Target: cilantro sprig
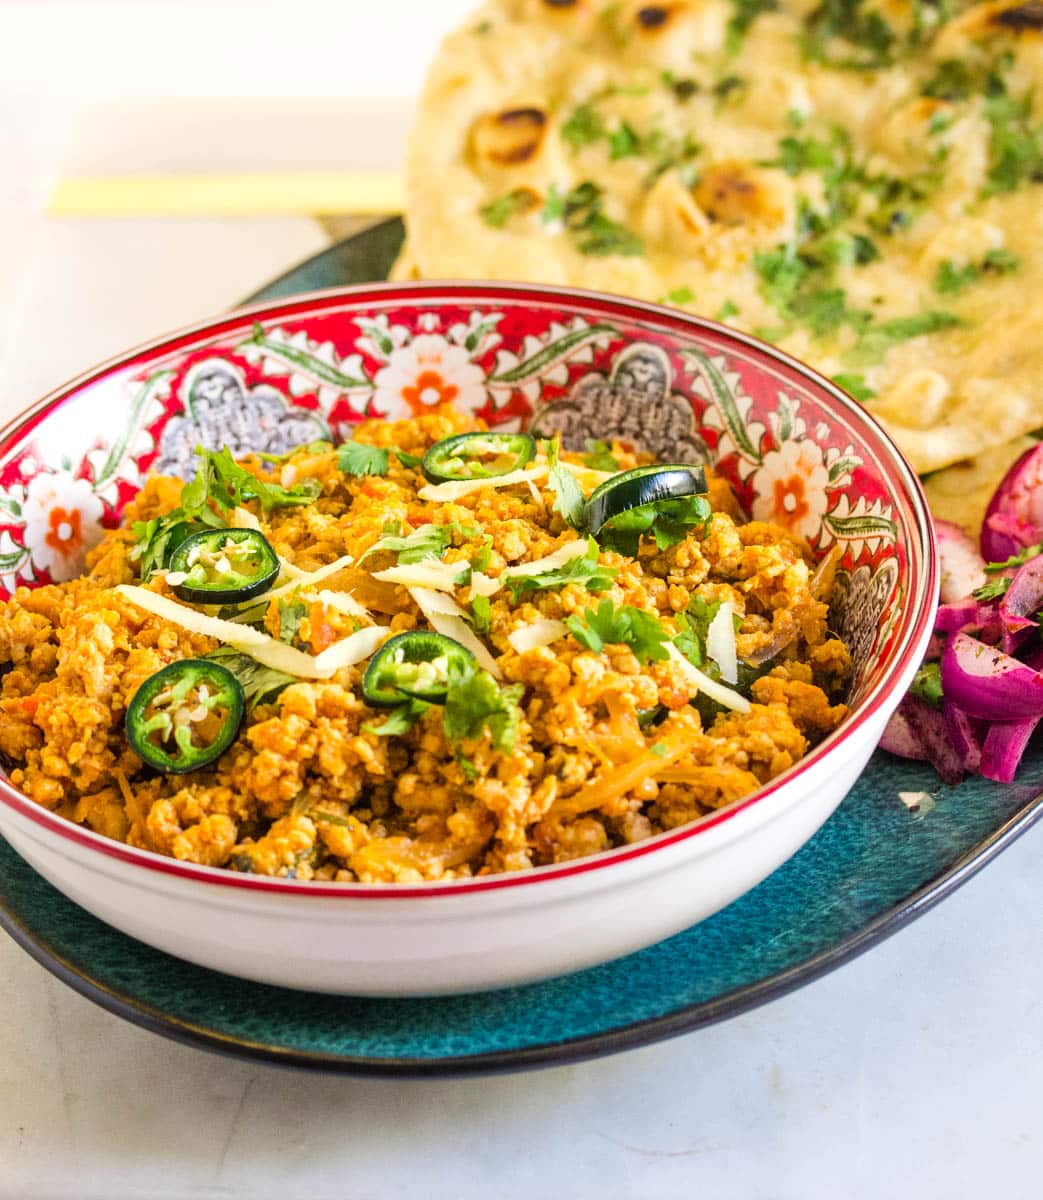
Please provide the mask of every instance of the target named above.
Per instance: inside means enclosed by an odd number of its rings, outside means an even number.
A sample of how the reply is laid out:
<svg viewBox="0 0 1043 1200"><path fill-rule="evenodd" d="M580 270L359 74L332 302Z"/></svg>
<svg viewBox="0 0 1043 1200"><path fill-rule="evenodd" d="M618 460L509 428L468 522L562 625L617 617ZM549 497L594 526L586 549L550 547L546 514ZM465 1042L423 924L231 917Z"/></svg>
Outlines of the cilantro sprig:
<svg viewBox="0 0 1043 1200"><path fill-rule="evenodd" d="M542 216L544 223L549 225L559 220L568 232L578 251L589 256L607 256L611 255L636 256L644 253L644 246L636 234L607 215L604 208L604 191L599 185L586 180L564 194L553 185L549 188Z"/></svg>
<svg viewBox="0 0 1043 1200"><path fill-rule="evenodd" d="M590 469L606 472L618 472L620 468L619 462L613 454L611 445L606 441L587 438L585 442L585 453L582 457L583 464Z"/></svg>
<svg viewBox="0 0 1043 1200"><path fill-rule="evenodd" d="M1008 569L1018 567L1043 554L1043 543L1037 543L1027 546L1006 560L1001 562L986 563L984 569L987 574L995 574Z"/></svg>
<svg viewBox="0 0 1043 1200"><path fill-rule="evenodd" d="M561 514L569 526L575 529L582 528L585 506L584 496L575 478L559 461L560 438L556 437L552 440L541 441L541 446L548 460L549 468L549 486L555 496L553 510Z"/></svg>
<svg viewBox="0 0 1043 1200"><path fill-rule="evenodd" d="M449 659L448 683L443 716L444 732L450 743L457 745L466 740L476 740L488 731L494 749L509 754L514 748L521 715L519 703L524 692L524 684L516 684L500 687L490 673L466 660Z"/></svg>
<svg viewBox="0 0 1043 1200"><path fill-rule="evenodd" d="M525 188L518 188L497 197L479 209L479 215L486 225L499 229L504 228L512 217L530 210L536 202L533 192Z"/></svg>
<svg viewBox="0 0 1043 1200"><path fill-rule="evenodd" d="M658 550L666 550L680 542L693 531L705 532L712 515L712 509L707 498L701 495L689 495L680 497L661 499L629 509L607 522L596 532L603 546L631 557L637 557L642 537L653 536Z"/></svg>
<svg viewBox="0 0 1043 1200"><path fill-rule="evenodd" d="M447 669L447 690L443 706L442 721L445 738L455 748L457 762L470 780L476 777L475 769L463 752L462 744L467 741L477 741L488 732L492 748L509 755L513 750L521 717L520 701L524 692L524 684L517 684L501 687L489 672L481 668L472 660L449 658ZM363 725L363 731L379 736L403 736L433 705L413 698L390 710L382 723Z"/></svg>
<svg viewBox="0 0 1043 1200"><path fill-rule="evenodd" d="M579 644L596 653L601 653L606 645L624 644L630 647L641 664L666 660L669 656L666 646L668 633L656 616L633 606L617 606L609 599L603 599L597 609L585 608L582 614L569 616L564 623Z"/></svg>
<svg viewBox="0 0 1043 1200"><path fill-rule="evenodd" d="M338 448L337 467L343 474L354 477L375 476L383 476L387 474L389 466L389 450L354 441L347 441Z"/></svg>
<svg viewBox="0 0 1043 1200"><path fill-rule="evenodd" d="M532 575L506 575L505 580L512 593L514 603L527 591L557 589L571 583L584 586L590 593L606 592L612 585L618 570L599 564L600 548L595 540L591 537L585 554L571 559L562 567Z"/></svg>
<svg viewBox="0 0 1043 1200"><path fill-rule="evenodd" d="M441 525L423 524L405 536L401 535L401 524L396 521L385 522L383 535L359 558L359 565L370 556L379 552L391 552L396 554L399 565L416 563L431 558L440 558L451 543L454 529L452 524Z"/></svg>
<svg viewBox="0 0 1043 1200"><path fill-rule="evenodd" d="M142 582L147 581L155 571L163 569L177 546L191 534L204 529L226 527L226 514L249 501L257 501L265 513L274 508L309 504L319 495L322 486L316 480L308 479L291 488L260 478L235 462L227 446L218 451L197 447L198 462L194 478L183 487L180 505L164 516L133 524L132 528L136 541L134 556L138 561Z"/></svg>
<svg viewBox="0 0 1043 1200"><path fill-rule="evenodd" d="M941 294L958 294L984 276L990 274L1007 274L1018 270L1021 262L1016 255L1002 247L989 250L979 263L970 263L960 264L952 260L945 260L939 264L933 283L934 289Z"/></svg>

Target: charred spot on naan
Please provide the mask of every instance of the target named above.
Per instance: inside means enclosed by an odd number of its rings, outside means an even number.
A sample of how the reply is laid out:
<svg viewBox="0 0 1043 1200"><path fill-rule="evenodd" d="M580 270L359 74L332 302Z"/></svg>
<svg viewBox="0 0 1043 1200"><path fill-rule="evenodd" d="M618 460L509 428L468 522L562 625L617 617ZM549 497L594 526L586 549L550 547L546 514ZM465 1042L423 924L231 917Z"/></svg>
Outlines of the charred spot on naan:
<svg viewBox="0 0 1043 1200"><path fill-rule="evenodd" d="M759 225L779 228L786 224L789 213L785 192L776 173L763 170L743 160L723 160L705 167L692 189L693 198L712 223L729 227Z"/></svg>
<svg viewBox="0 0 1043 1200"><path fill-rule="evenodd" d="M547 113L538 106L508 108L482 116L475 124L472 133L472 147L479 164L500 168L517 166L528 163L537 158L546 142L549 125Z"/></svg>
<svg viewBox="0 0 1043 1200"><path fill-rule="evenodd" d="M1043 32L1043 0L990 0L992 2L974 5L957 16L945 26L938 44L948 50L953 39L967 39L969 49L976 48L973 44L989 37L1005 34L1037 36Z"/></svg>
<svg viewBox="0 0 1043 1200"><path fill-rule="evenodd" d="M623 12L613 16L621 44L644 52L649 57L664 64L669 63L676 66L690 65L692 54L714 52L722 47L724 35L723 9L711 3L688 0L667 0L663 3L631 2Z"/></svg>
<svg viewBox="0 0 1043 1200"><path fill-rule="evenodd" d="M1043 33L1043 0L1023 0L1012 4L1000 4L988 17L988 23L993 27L1018 33L1039 34Z"/></svg>
<svg viewBox="0 0 1043 1200"><path fill-rule="evenodd" d="M688 187L674 171L660 179L647 196L641 223L646 240L672 253L700 259L711 269L722 270L738 266L756 252L770 249L787 236L795 218L795 192L793 181L780 172L735 159L708 165L694 185Z"/></svg>

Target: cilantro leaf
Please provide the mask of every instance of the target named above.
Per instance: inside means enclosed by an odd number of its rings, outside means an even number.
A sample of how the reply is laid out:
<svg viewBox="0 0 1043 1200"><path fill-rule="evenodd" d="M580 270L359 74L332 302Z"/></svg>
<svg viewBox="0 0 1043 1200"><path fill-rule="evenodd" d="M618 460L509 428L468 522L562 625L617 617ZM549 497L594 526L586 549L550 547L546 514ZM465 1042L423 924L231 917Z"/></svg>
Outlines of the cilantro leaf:
<svg viewBox="0 0 1043 1200"><path fill-rule="evenodd" d="M489 632L491 624L491 603L489 597L477 594L471 599L471 623L475 633L484 634Z"/></svg>
<svg viewBox="0 0 1043 1200"><path fill-rule="evenodd" d="M501 688L489 673L466 660L450 658L448 665L448 681L443 718L444 733L451 744L457 744L464 740L477 740L488 729L494 749L510 754L514 746L521 714L519 703L524 691L524 685L516 684Z"/></svg>
<svg viewBox="0 0 1043 1200"><path fill-rule="evenodd" d="M1015 254L1003 248L994 248L987 252L980 264L968 263L961 266L951 260L945 260L938 266L933 285L935 290L942 294L957 294L976 281L985 273L1004 274L1016 271L1020 265L1020 260Z"/></svg>
<svg viewBox="0 0 1043 1200"><path fill-rule="evenodd" d="M385 533L359 558L359 565L372 554L385 551L395 553L400 565L412 564L431 558L440 558L451 543L454 530L453 524L440 525L426 524L420 526L405 536L400 535L400 525L396 522L390 522L385 525Z"/></svg>
<svg viewBox="0 0 1043 1200"><path fill-rule="evenodd" d="M1010 584L1010 578L1006 576L997 576L972 592L972 599L984 602L1002 598L1006 593Z"/></svg>
<svg viewBox="0 0 1043 1200"><path fill-rule="evenodd" d="M547 456L550 468L549 473L549 485L555 496L553 510L561 514L569 526L575 529L581 527L585 508L585 501L582 491L574 477L558 460L560 441L557 438L540 443Z"/></svg>
<svg viewBox="0 0 1043 1200"><path fill-rule="evenodd" d="M585 466L594 470L609 472L619 472L619 462L612 453L609 442L587 438L585 442L586 453L581 457Z"/></svg>
<svg viewBox="0 0 1043 1200"><path fill-rule="evenodd" d="M292 643L298 634L301 625L308 612L308 606L305 602L295 598L280 598L278 602L279 620L279 640L288 644Z"/></svg>
<svg viewBox="0 0 1043 1200"><path fill-rule="evenodd" d="M241 685L248 710L252 710L256 706L274 701L284 688L299 681L296 677L278 670L265 666L250 656L227 645L222 645L205 657L217 662L231 672Z"/></svg>
<svg viewBox="0 0 1043 1200"><path fill-rule="evenodd" d="M532 575L506 575L506 582L512 593L512 598L515 603L526 591L556 589L571 583L584 585L588 591L595 593L605 591L611 587L617 573L616 569L598 564L600 549L594 538L589 538L587 554L570 559L563 567Z"/></svg>
<svg viewBox="0 0 1043 1200"><path fill-rule="evenodd" d="M382 476L387 474L389 463L389 453L386 449L348 440L339 447L337 464L340 471L347 476L362 477L371 475Z"/></svg>
<svg viewBox="0 0 1043 1200"><path fill-rule="evenodd" d="M257 500L265 513L272 508L311 504L321 491L321 485L315 479L307 479L292 488L287 488L259 477L235 462L226 445L219 452L197 447L196 452L200 460L194 479L182 489L181 508L190 518L207 520L203 513L213 504L226 511L252 500Z"/></svg>
<svg viewBox="0 0 1043 1200"><path fill-rule="evenodd" d="M361 730L378 736L400 736L407 732L423 715L432 705L417 699L412 699L393 708L384 721L378 724L364 724Z"/></svg>
<svg viewBox="0 0 1043 1200"><path fill-rule="evenodd" d="M631 557L636 557L642 536L654 536L658 550L665 550L680 542L694 529L705 530L712 515L711 505L704 495L690 495L674 498L665 498L627 510L603 525L597 534L604 546Z"/></svg>
<svg viewBox="0 0 1043 1200"><path fill-rule="evenodd" d="M643 254L644 248L638 236L604 212L604 190L594 182L584 181L563 196L554 188L549 190L542 216L545 223L560 218L579 252L592 256L622 255L631 256Z"/></svg>
<svg viewBox="0 0 1043 1200"><path fill-rule="evenodd" d="M835 150L832 144L814 138L798 139L792 136L786 136L779 141L779 158L773 165L778 165L787 175L794 176L808 170L821 170L833 167Z"/></svg>
<svg viewBox="0 0 1043 1200"><path fill-rule="evenodd" d="M656 616L632 606L616 607L609 598L601 601L596 611L586 607L582 614L569 616L565 622L571 634L580 645L597 653L601 653L606 645L627 644L641 664L664 660L669 657L665 645L668 639L666 631Z"/></svg>
<svg viewBox="0 0 1043 1200"><path fill-rule="evenodd" d="M483 222L493 228L503 228L513 216L530 210L536 202L534 195L528 188L518 188L496 198L479 209L479 215Z"/></svg>
<svg viewBox="0 0 1043 1200"><path fill-rule="evenodd" d="M1019 567L1043 553L1043 543L1038 543L1026 547L1003 562L987 563L984 568L985 572L989 574L994 574L1009 568Z"/></svg>
<svg viewBox="0 0 1043 1200"><path fill-rule="evenodd" d="M163 516L144 522L134 522L131 528L137 542L130 555L138 562L141 581L146 583L155 572L165 568L177 546L193 533L212 527L221 528L224 523L208 508L198 515L188 518L182 506Z"/></svg>
<svg viewBox="0 0 1043 1200"><path fill-rule="evenodd" d="M856 70L870 70L890 65L894 60L893 52L897 35L880 13L862 0L823 0L805 20L801 38L802 52L805 58L841 68ZM836 56L830 49L833 40L843 41L860 52L857 56Z"/></svg>
<svg viewBox="0 0 1043 1200"><path fill-rule="evenodd" d="M976 78L973 70L967 62L957 59L946 59L940 62L933 75L926 81L921 89L921 95L950 102L956 102L969 99L971 95L980 90L981 81Z"/></svg>
<svg viewBox="0 0 1043 1200"><path fill-rule="evenodd" d="M690 303L696 299L694 291L689 287L685 285L672 290L660 299L659 303L667 303L675 305L682 305Z"/></svg>
<svg viewBox="0 0 1043 1200"><path fill-rule="evenodd" d="M939 264L933 283L934 289L941 294L956 295L979 278L979 269L972 264L960 266L952 260L945 260Z"/></svg>
<svg viewBox="0 0 1043 1200"><path fill-rule="evenodd" d="M696 595L691 598L686 612L676 614L675 619L679 632L673 640L678 649L697 667L702 667L706 660L706 644L709 627L720 608L721 604L719 600L706 601L703 597Z"/></svg>
<svg viewBox="0 0 1043 1200"><path fill-rule="evenodd" d="M909 694L922 699L936 708L940 708L943 698L943 693L940 675L940 664L936 662L926 662L918 669L909 688Z"/></svg>
<svg viewBox="0 0 1043 1200"><path fill-rule="evenodd" d="M578 106L561 126L559 135L575 149L596 141L605 135L605 125L602 117L590 102Z"/></svg>
<svg viewBox="0 0 1043 1200"><path fill-rule="evenodd" d="M864 333L848 358L852 365L868 364L878 360L895 344L914 338L954 327L962 324L961 318L952 313L944 311L929 311L904 317L895 318L871 325Z"/></svg>
<svg viewBox="0 0 1043 1200"><path fill-rule="evenodd" d="M411 454L395 447L393 450L400 464L407 469L412 469L420 466L423 460L423 456Z"/></svg>
<svg viewBox="0 0 1043 1200"><path fill-rule="evenodd" d="M738 52L747 33L757 18L764 12L776 11L778 7L778 0L732 0L733 14L727 25L725 46L728 53L733 55Z"/></svg>
<svg viewBox="0 0 1043 1200"><path fill-rule="evenodd" d="M845 373L833 374L833 381L857 400L863 402L874 398L878 394L866 384L864 375Z"/></svg>
<svg viewBox="0 0 1043 1200"><path fill-rule="evenodd" d="M982 270L988 272L995 272L1003 274L1015 272L1021 267L1021 260L1017 255L1005 248L998 247L989 250L983 259Z"/></svg>
<svg viewBox="0 0 1043 1200"><path fill-rule="evenodd" d="M1031 125L1031 96L1018 99L1003 94L987 98L982 111L990 126L988 182L984 190L984 195L1013 191L1026 182L1043 180L1043 126Z"/></svg>
<svg viewBox="0 0 1043 1200"><path fill-rule="evenodd" d="M321 489L316 480L306 480L293 488L286 488L258 477L236 463L227 447L218 452L197 447L198 464L193 479L182 488L180 505L169 513L145 522L136 522L131 526L137 542L131 555L138 560L142 582L147 581L154 572L165 568L175 548L191 534L209 528L225 528L226 521L214 511L215 507L225 513L249 500L258 500L266 513L271 508L311 503Z"/></svg>
<svg viewBox="0 0 1043 1200"><path fill-rule="evenodd" d="M642 149L641 138L627 122L623 121L609 136L610 160L615 160L640 154Z"/></svg>

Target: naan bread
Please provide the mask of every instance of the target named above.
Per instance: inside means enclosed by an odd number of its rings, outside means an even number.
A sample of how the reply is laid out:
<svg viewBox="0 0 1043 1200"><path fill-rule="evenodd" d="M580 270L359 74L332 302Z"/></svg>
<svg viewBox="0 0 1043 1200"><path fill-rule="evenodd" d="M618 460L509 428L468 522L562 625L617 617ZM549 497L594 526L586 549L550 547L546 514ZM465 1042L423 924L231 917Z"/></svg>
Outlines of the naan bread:
<svg viewBox="0 0 1043 1200"><path fill-rule="evenodd" d="M971 6L917 0L676 0L658 4L585 0L492 0L443 44L427 80L407 162L408 241L395 276L517 279L581 286L674 304L758 333L840 381L883 421L919 472L930 472L1010 442L1043 424L1043 0L1007 0Z"/></svg>

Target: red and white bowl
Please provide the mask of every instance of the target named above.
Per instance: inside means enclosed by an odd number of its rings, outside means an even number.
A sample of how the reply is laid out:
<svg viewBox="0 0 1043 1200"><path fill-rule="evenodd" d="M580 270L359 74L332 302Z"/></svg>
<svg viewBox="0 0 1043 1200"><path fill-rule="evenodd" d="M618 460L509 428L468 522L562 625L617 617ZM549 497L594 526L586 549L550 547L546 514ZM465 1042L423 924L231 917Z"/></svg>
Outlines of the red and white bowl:
<svg viewBox="0 0 1043 1200"><path fill-rule="evenodd" d="M798 764L752 795L697 822L630 846L535 871L413 886L314 883L256 877L184 863L111 841L34 805L0 776L0 834L65 895L130 936L203 966L255 980L316 991L396 996L463 992L533 981L621 956L684 929L746 892L797 850L832 813L863 768L922 657L930 634L938 583L930 520L916 477L887 436L860 406L824 378L772 348L718 325L655 306L566 289L461 283L353 287L245 309L164 337L91 370L35 404L0 434L0 589L70 578L81 570L86 549L112 526L150 468L182 473L196 445L277 452L321 436L343 437L363 416L405 417L446 399L500 427L534 420L573 439L622 437L641 442L663 459L707 459L730 480L749 513L790 527L823 553L839 541L843 548L832 622L853 653L856 668L849 719Z"/></svg>

